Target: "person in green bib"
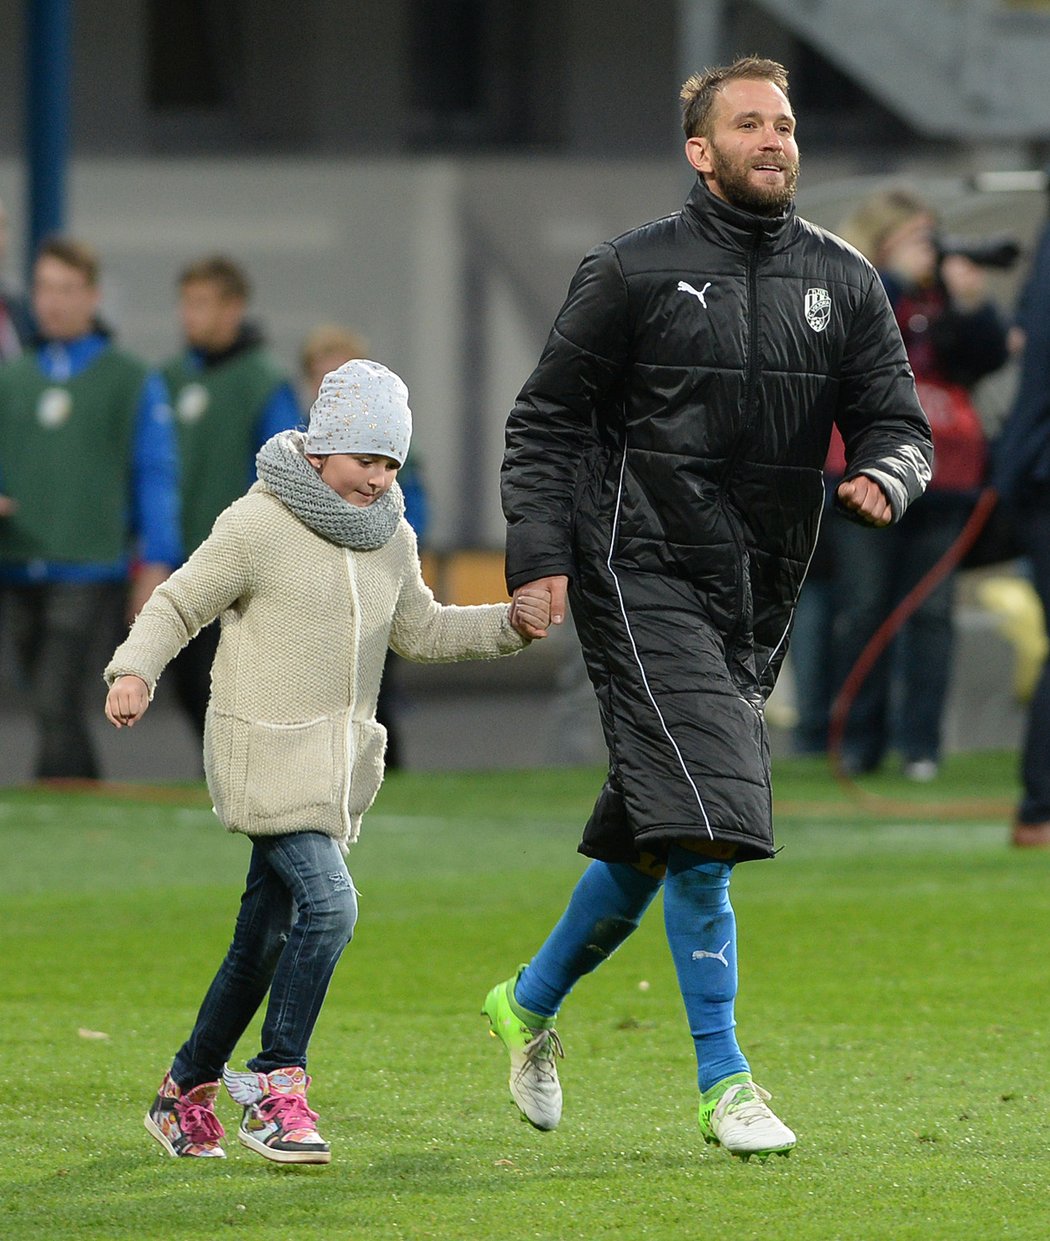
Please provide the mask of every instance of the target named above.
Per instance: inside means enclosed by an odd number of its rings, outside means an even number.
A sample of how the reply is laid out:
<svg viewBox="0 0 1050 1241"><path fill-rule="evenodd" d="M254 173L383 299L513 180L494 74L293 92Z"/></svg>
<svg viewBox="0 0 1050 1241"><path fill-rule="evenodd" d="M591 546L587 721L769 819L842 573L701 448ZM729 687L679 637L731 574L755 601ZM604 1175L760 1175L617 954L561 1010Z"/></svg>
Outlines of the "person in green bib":
<svg viewBox="0 0 1050 1241"><path fill-rule="evenodd" d="M258 327L247 319L252 286L243 268L227 256L213 255L192 262L178 276L178 312L185 343L184 348L161 368L172 398L182 470L182 534L187 558L206 539L218 515L256 480L255 454L271 436L296 427L301 420L297 397L287 372L266 344ZM218 641L218 625L210 625L188 644L170 667L178 700L201 737L210 691L211 668Z"/></svg>
<svg viewBox="0 0 1050 1241"><path fill-rule="evenodd" d="M130 607L133 615L183 557L179 530L177 456L171 412L163 382L142 361L115 346L108 329L99 321L99 260L92 247L67 237L44 241L35 259L31 299L38 336L21 356L0 366L0 492L7 500L0 518L0 593L4 618L39 727L36 778L97 779L100 767L85 716L85 687L98 674L92 665L95 638L132 576Z"/></svg>

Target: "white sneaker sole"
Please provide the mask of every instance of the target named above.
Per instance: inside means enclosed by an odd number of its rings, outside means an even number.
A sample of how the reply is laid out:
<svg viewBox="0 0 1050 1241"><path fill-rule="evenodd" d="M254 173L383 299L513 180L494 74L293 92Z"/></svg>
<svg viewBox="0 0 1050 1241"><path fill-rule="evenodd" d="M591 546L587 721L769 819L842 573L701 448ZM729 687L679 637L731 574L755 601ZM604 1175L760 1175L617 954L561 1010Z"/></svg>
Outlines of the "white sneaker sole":
<svg viewBox="0 0 1050 1241"><path fill-rule="evenodd" d="M242 1145L269 1160L277 1163L296 1164L328 1164L331 1160L331 1150L307 1150L287 1151L274 1149L239 1129L237 1135Z"/></svg>
<svg viewBox="0 0 1050 1241"><path fill-rule="evenodd" d="M773 1155L789 1157L796 1144L785 1145L781 1147L755 1150L733 1150L714 1138L705 1138L706 1143L723 1148L734 1158L739 1159L743 1162L748 1162L752 1157L761 1162L765 1162Z"/></svg>
<svg viewBox="0 0 1050 1241"><path fill-rule="evenodd" d="M771 1155L776 1155L780 1157L789 1157L794 1146L789 1146L780 1149L759 1151L730 1151L731 1156L740 1160L745 1163L754 1158L761 1163L765 1163L769 1159Z"/></svg>
<svg viewBox="0 0 1050 1241"><path fill-rule="evenodd" d="M788 1157L798 1142L795 1138L765 1147L760 1147L749 1150L745 1148L735 1149L728 1145L713 1134L703 1134L705 1143L724 1149L728 1154L745 1162L754 1157L764 1162L772 1155Z"/></svg>

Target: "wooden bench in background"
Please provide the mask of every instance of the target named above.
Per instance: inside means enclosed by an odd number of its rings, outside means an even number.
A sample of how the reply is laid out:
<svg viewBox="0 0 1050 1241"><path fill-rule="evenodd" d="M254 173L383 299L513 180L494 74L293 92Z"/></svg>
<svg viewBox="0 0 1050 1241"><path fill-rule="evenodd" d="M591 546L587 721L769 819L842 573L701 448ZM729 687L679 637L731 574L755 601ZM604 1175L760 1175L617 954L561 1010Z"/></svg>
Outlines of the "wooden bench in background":
<svg viewBox="0 0 1050 1241"><path fill-rule="evenodd" d="M481 549L462 549L446 552L424 552L421 557L424 578L440 602L460 605L502 602L509 600L504 578L504 552Z"/></svg>

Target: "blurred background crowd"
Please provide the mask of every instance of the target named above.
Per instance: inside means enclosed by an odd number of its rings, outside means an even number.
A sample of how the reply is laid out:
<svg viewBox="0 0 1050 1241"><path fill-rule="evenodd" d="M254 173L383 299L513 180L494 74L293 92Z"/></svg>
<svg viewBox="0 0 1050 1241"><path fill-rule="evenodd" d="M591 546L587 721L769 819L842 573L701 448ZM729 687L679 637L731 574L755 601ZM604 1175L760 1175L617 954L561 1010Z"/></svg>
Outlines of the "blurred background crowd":
<svg viewBox="0 0 1050 1241"><path fill-rule="evenodd" d="M504 418L533 363L579 256L597 241L678 207L689 188L676 112L677 86L691 71L753 51L787 65L803 154L798 210L853 243L879 270L899 322L938 444L931 492L889 533L827 518L799 605L788 671L769 708L783 752L826 753L831 738L850 773L900 768L910 780L933 781L950 749L1021 746L1046 652L1037 560L999 517L968 557L915 599L962 535L982 489L995 480L1003 432L1025 388L1047 295L1033 275L1046 214L1050 142L1050 4L1045 0L810 0L661 0L613 7L593 0L308 0L294 15L278 0L0 0L0 194L0 779L195 776L214 638L205 630L164 678L148 734L117 758L102 734L100 667L130 612L205 537L216 514L253 481L255 451L270 434L302 421L324 372L354 356L373 356L406 377L415 417L414 449L401 479L433 589L448 602L503 598L498 478ZM392 764L437 769L601 760L596 712L570 632L501 669L388 670L382 707L392 731ZM833 737L834 705L854 666L899 604L916 604L855 692L841 736ZM41 149L64 173L41 214ZM842 463L834 443L826 465L829 493ZM49 40L33 31L42 14L53 23Z"/></svg>

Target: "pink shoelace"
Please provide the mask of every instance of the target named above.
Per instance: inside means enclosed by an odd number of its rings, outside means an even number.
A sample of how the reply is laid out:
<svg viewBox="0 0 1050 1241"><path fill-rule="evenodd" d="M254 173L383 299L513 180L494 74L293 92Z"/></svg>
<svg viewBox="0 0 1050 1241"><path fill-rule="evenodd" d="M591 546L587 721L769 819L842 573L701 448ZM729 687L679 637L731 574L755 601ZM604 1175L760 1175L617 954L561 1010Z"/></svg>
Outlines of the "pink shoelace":
<svg viewBox="0 0 1050 1241"><path fill-rule="evenodd" d="M220 1140L225 1134L223 1127L214 1111L209 1107L189 1100L184 1097L176 1101L175 1108L182 1134L195 1144L203 1144Z"/></svg>
<svg viewBox="0 0 1050 1241"><path fill-rule="evenodd" d="M315 1130L319 1114L310 1109L304 1096L296 1094L282 1094L276 1093L268 1095L258 1103L258 1111L267 1122L276 1121L286 1133L295 1130Z"/></svg>

